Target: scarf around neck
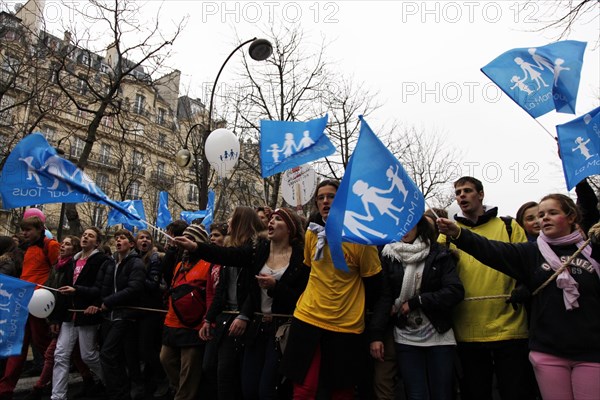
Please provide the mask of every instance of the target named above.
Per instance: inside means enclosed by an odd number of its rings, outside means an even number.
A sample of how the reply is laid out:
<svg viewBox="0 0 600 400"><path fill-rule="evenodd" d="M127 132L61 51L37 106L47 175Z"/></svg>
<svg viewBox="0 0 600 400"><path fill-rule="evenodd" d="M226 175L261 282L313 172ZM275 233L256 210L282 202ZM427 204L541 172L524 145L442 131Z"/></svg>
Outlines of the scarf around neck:
<svg viewBox="0 0 600 400"><path fill-rule="evenodd" d="M575 244L579 248L583 245L584 241L582 235L577 231L573 231L571 234L554 239L548 237L541 231L538 237L537 243L539 250L543 257L553 270L556 271L562 266L562 262L558 256L549 245L562 246ZM557 287L563 290L563 297L565 306L568 311L580 307L577 300L579 296L578 284L572 276L567 267L556 277L556 283ZM600 264L590 256L592 252L590 247L586 246L581 253L592 265L600 277Z"/></svg>
<svg viewBox="0 0 600 400"><path fill-rule="evenodd" d="M311 222L309 225L308 229L317 235L317 240L316 249L315 253L314 260L317 261L323 258L323 251L324 247L327 242L325 228L317 223Z"/></svg>
<svg viewBox="0 0 600 400"><path fill-rule="evenodd" d="M416 295L417 290L415 277L416 272L423 263L430 252L430 246L417 237L413 243L396 242L386 245L382 251L382 255L395 259L401 262L404 269L404 275L400 294L395 303L397 309L405 302Z"/></svg>

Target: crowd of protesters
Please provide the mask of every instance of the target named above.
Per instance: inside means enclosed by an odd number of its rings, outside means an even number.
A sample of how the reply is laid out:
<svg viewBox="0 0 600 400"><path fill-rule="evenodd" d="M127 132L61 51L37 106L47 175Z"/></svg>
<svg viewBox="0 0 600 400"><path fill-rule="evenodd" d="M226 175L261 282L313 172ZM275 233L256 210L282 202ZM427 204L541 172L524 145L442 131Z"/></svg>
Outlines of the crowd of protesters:
<svg viewBox="0 0 600 400"><path fill-rule="evenodd" d="M428 210L401 241L380 247L343 243L346 272L333 265L324 227L339 185L336 181L324 180L316 188L313 213L307 221L291 208L237 207L227 221L205 226L175 221L168 226L164 249L150 231L118 229L113 236L116 248L107 252L103 235L97 227L86 228L81 237L65 236L60 244L46 231L44 214L36 209L27 209L17 237L0 237L0 273L52 288L57 302L48 319L28 316L22 353L1 362L0 400L11 399L31 344L44 359L42 372L27 398L40 399L49 393L53 400L72 398L146 399L341 399L442 399L485 400L498 396L503 400L596 400L600 398L600 242L598 198L586 180L577 185L577 204L567 196L555 194L522 204L515 218L498 216L498 209L484 204L484 187L475 177L462 177L453 184L460 212L449 216L443 209ZM72 363L84 380L80 394L67 390Z"/></svg>

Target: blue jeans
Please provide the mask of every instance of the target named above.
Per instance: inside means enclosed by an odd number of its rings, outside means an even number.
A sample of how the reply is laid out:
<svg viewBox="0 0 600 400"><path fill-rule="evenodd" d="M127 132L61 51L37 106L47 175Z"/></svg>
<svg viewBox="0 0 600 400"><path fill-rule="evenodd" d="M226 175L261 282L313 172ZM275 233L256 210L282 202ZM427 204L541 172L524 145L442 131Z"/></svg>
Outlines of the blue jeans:
<svg viewBox="0 0 600 400"><path fill-rule="evenodd" d="M396 354L407 396L407 400L444 400L453 398L453 381L455 346L449 345L440 346L420 347L395 343Z"/></svg>

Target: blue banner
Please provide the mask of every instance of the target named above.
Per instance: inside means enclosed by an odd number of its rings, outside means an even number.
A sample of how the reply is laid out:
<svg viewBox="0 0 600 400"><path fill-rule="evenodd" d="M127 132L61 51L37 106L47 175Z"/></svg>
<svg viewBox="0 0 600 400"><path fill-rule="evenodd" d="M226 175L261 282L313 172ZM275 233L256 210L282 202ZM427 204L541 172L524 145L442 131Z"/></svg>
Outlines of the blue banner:
<svg viewBox="0 0 600 400"><path fill-rule="evenodd" d="M111 226L119 224L123 224L125 229L132 230L131 228L136 227L140 229L144 229L148 226L145 221L145 212L142 200L128 200L120 202L116 202L121 208L126 210L126 213L122 213L119 209L113 209L109 211L108 216L107 226Z"/></svg>
<svg viewBox="0 0 600 400"><path fill-rule="evenodd" d="M25 329L25 325L28 317L28 305L36 285L4 274L0 274L0 357L4 358L21 354Z"/></svg>
<svg viewBox="0 0 600 400"><path fill-rule="evenodd" d="M14 208L39 204L56 203L66 203L99 202L118 209L122 212L127 213L126 209L107 197L103 192L87 174L69 161L59 157L54 147L50 146L42 134L38 133L32 133L21 140L8 156L0 177L0 193L5 208Z"/></svg>
<svg viewBox="0 0 600 400"><path fill-rule="evenodd" d="M160 228L165 230L166 226L172 222L172 217L170 212L168 208L168 192L162 190L159 194L159 200L157 216L156 225Z"/></svg>
<svg viewBox="0 0 600 400"><path fill-rule="evenodd" d="M558 112L575 114L575 108L586 42L570 41L562 41L539 47L513 49L504 53L485 66L481 70L512 99L535 119L555 109Z"/></svg>
<svg viewBox="0 0 600 400"><path fill-rule="evenodd" d="M203 219L207 216L207 211L205 210L200 210L196 211L182 211L180 214L180 218L189 224L190 224L195 220L199 219Z"/></svg>
<svg viewBox="0 0 600 400"><path fill-rule="evenodd" d="M586 177L600 174L600 131L598 124L600 113L600 107L599 107L588 113L565 124L559 125L556 128L564 174L568 190L572 189Z"/></svg>
<svg viewBox="0 0 600 400"><path fill-rule="evenodd" d="M213 222L214 215L214 210L215 194L213 190L209 190L208 193L208 198L206 211L206 215L203 220L202 223L207 231L209 231L210 227L210 226Z"/></svg>
<svg viewBox="0 0 600 400"><path fill-rule="evenodd" d="M337 269L347 270L341 246L342 242L349 242L370 245L380 245L399 241L417 224L425 209L424 197L419 189L405 171L401 164L377 137L361 116L361 128L359 138L331 207L326 224L326 234L333 262Z"/></svg>
<svg viewBox="0 0 600 400"><path fill-rule="evenodd" d="M323 117L306 122L261 120L261 130L260 149L262 177L264 178L330 155L335 152L335 148L324 132L327 124L328 114Z"/></svg>

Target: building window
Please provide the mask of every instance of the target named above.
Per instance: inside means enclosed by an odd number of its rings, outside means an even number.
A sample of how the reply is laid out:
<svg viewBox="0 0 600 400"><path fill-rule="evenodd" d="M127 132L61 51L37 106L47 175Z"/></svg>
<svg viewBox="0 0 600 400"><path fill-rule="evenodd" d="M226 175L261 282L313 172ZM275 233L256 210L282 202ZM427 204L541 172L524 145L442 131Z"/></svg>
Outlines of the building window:
<svg viewBox="0 0 600 400"><path fill-rule="evenodd" d="M162 148L166 146L166 135L161 133L159 133L158 136L158 146Z"/></svg>
<svg viewBox="0 0 600 400"><path fill-rule="evenodd" d="M101 63L100 70L102 73L107 74L108 74L110 69L109 65L105 64L106 63Z"/></svg>
<svg viewBox="0 0 600 400"><path fill-rule="evenodd" d="M58 63L53 62L51 65L49 70L50 74L50 81L53 83L58 83L59 79L59 71L60 67Z"/></svg>
<svg viewBox="0 0 600 400"><path fill-rule="evenodd" d="M134 107L134 112L137 114L143 114L144 110L145 97L144 96L140 94L136 94L135 102Z"/></svg>
<svg viewBox="0 0 600 400"><path fill-rule="evenodd" d="M129 187L127 194L128 199L136 200L141 198L140 193L140 191L141 185L139 181L132 181Z"/></svg>
<svg viewBox="0 0 600 400"><path fill-rule="evenodd" d="M161 125L164 125L165 123L166 110L162 108L158 108L157 119L157 123Z"/></svg>
<svg viewBox="0 0 600 400"><path fill-rule="evenodd" d="M87 54L84 53L82 56L82 63L87 66L89 66L91 62L91 57Z"/></svg>
<svg viewBox="0 0 600 400"><path fill-rule="evenodd" d="M110 145L106 144L101 144L100 151L100 162L106 164L110 163L111 151L112 149Z"/></svg>
<svg viewBox="0 0 600 400"><path fill-rule="evenodd" d="M1 97L0 102L0 123L5 124L12 124L13 109L14 110L13 106L15 102L14 98L5 94Z"/></svg>
<svg viewBox="0 0 600 400"><path fill-rule="evenodd" d="M105 209L101 206L96 206L93 211L92 220L93 218L93 226L100 228L104 227L103 226L104 215Z"/></svg>
<svg viewBox="0 0 600 400"><path fill-rule="evenodd" d="M97 185L102 191L106 193L108 186L109 180L108 175L101 173L97 173L96 176L96 183Z"/></svg>
<svg viewBox="0 0 600 400"><path fill-rule="evenodd" d="M112 115L106 115L102 118L102 122L104 126L111 128L114 126L114 120Z"/></svg>
<svg viewBox="0 0 600 400"><path fill-rule="evenodd" d="M48 142L51 143L55 141L56 136L56 132L55 128L49 126L45 126L44 128L43 126L42 132L41 132Z"/></svg>
<svg viewBox="0 0 600 400"><path fill-rule="evenodd" d="M134 150L133 151L133 165L140 166L142 165L143 161L143 155L140 151Z"/></svg>
<svg viewBox="0 0 600 400"><path fill-rule="evenodd" d="M166 171L165 166L165 162L161 162L160 160L157 164L157 175L159 179L163 177L165 175Z"/></svg>
<svg viewBox="0 0 600 400"><path fill-rule="evenodd" d="M84 145L84 141L77 137L76 137L73 145L71 148L71 156L76 157L80 157L83 151Z"/></svg>
<svg viewBox="0 0 600 400"><path fill-rule="evenodd" d="M140 123L136 123L136 124L133 130L133 134L136 136L143 136L144 134L145 127L144 125Z"/></svg>
<svg viewBox="0 0 600 400"><path fill-rule="evenodd" d="M19 69L20 65L20 60L12 55L8 54L5 54L3 60L2 64L2 68L7 71L14 72L15 72Z"/></svg>
<svg viewBox="0 0 600 400"><path fill-rule="evenodd" d="M82 95L86 95L88 90L87 83L84 76L82 75L80 75L78 80L77 89L78 93Z"/></svg>
<svg viewBox="0 0 600 400"><path fill-rule="evenodd" d="M193 203L194 203L198 202L199 196L199 191L197 185L191 184L189 185L188 194L188 202Z"/></svg>
<svg viewBox="0 0 600 400"><path fill-rule="evenodd" d="M57 106L58 96L56 93L52 92L49 92L47 98L47 105L51 107Z"/></svg>

